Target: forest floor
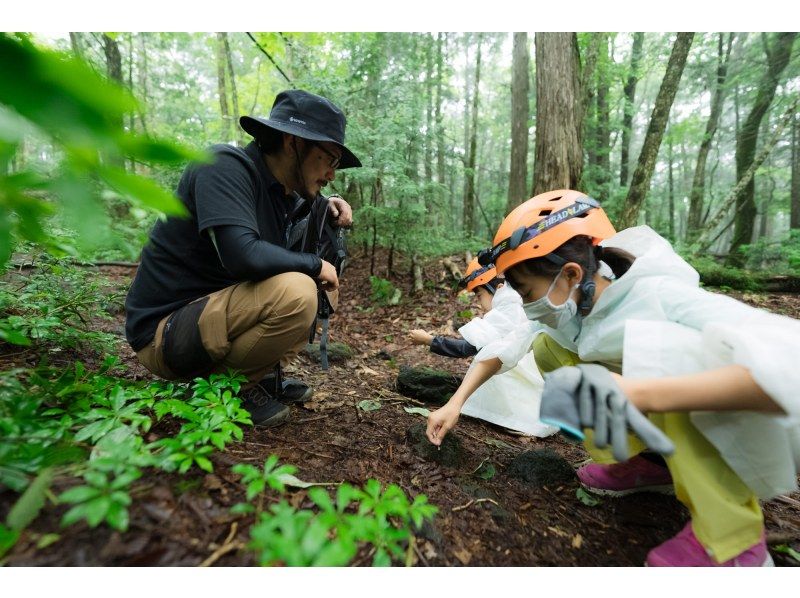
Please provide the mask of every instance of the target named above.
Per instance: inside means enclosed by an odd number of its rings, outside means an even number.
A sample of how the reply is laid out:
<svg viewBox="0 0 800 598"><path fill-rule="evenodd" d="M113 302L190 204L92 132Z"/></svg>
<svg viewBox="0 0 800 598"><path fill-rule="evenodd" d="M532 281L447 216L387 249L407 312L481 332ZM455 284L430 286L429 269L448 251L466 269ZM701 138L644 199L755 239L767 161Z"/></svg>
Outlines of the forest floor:
<svg viewBox="0 0 800 598"><path fill-rule="evenodd" d="M588 458L583 448L557 436L543 439L519 436L479 420L463 417L454 432L463 449L459 465L449 467L422 459L407 440L408 429L424 419L403 409L418 404L396 392L395 381L401 365L427 365L463 375L468 362L440 357L408 342L407 331L419 327L436 334L454 334L459 312L469 307L456 300L452 284L437 261L426 265L427 288L421 297L411 297L408 275L389 277L404 292L400 305L378 307L370 301L369 258L355 258L343 276L339 308L331 323L331 340L348 344L355 352L348 362L333 364L327 374L304 352L287 371L315 388L314 399L302 407L292 407L291 421L275 429L245 428L244 439L213 455L214 474L206 474L195 469L182 476L149 468L134 487L129 530L124 535L105 527L91 529L83 522L61 530L58 522L66 507L46 508L7 557L10 565L199 565L226 543L247 542L248 517L230 515L229 508L244 498L244 489L230 467L241 462L259 465L271 454L298 467L297 477L305 481L362 484L371 478L399 485L410 497L424 492L440 512L418 537L412 561L419 566L482 565L641 566L649 550L681 530L689 513L674 497L645 493L621 499L604 499L592 507L577 498L578 480L537 488L507 474L508 465L521 451L550 448L576 468ZM768 543L800 549L800 493L763 503ZM746 302L800 318L800 296L787 294L732 294ZM131 377L148 380L150 376L123 341L119 351ZM217 558L215 565L255 565L253 554L240 548ZM124 291L135 273L131 268L103 267L102 272ZM113 321L98 320L99 327L123 336L124 314L118 313ZM311 505L305 489L289 489L288 499L295 507ZM64 353L59 359L81 359L91 368L103 357ZM36 547L36 538L57 531L60 540L44 548ZM780 552L771 551L777 565L798 566L800 562ZM356 404L366 399L381 401L380 409L364 412ZM490 462L497 472L487 480L475 472ZM0 512L5 512L14 495L0 494ZM3 366L33 367L21 359ZM162 424L156 424L147 438L157 438ZM354 564L369 564L368 555L362 554Z"/></svg>

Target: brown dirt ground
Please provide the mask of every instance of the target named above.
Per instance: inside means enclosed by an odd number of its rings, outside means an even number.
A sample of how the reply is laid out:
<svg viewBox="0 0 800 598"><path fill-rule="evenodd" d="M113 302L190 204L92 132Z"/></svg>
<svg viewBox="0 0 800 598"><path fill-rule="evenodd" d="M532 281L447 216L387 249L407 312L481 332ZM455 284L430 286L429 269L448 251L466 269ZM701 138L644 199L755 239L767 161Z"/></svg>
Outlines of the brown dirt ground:
<svg viewBox="0 0 800 598"><path fill-rule="evenodd" d="M577 481L553 487L532 488L504 473L511 460L525 449L550 447L576 467L588 457L582 447L556 437L537 439L514 435L482 421L463 417L454 433L464 446L463 465L451 468L423 461L406 445L406 429L423 419L402 410L412 402L394 391L394 381L401 365L429 365L463 375L468 363L439 357L408 342L406 332L414 327L451 335L459 324L456 314L467 306L455 300L451 285L437 261L424 268L428 286L422 297L410 297L408 270L388 277L405 292L399 306L371 308L368 258L355 258L344 276L339 310L332 320L332 340L350 344L356 357L325 372L303 354L289 371L317 389L313 409L293 407L292 421L274 430L247 429L243 441L214 456L215 473L207 475L197 469L184 476L149 470L134 486L130 530L123 535L104 527L90 529L84 523L60 530L58 522L64 506L49 506L26 532L7 559L10 565L198 565L226 542L246 542L250 519L229 515L229 508L244 498L244 490L230 469L237 462L262 463L269 454L277 454L283 462L296 464L301 480L362 483L371 478L400 485L409 495L424 493L441 511L418 540L413 561L419 566L482 565L640 566L649 549L676 533L687 520L687 510L674 498L645 493L621 499L604 499L599 506L587 507L576 498ZM800 492L763 504L770 545L788 544L800 551ZM740 295L736 298L800 318L800 296L788 294ZM255 564L252 555L241 548L225 553L214 564L230 566ZM123 342L120 353L134 379L150 378ZM35 354L21 353L0 356L1 367L34 365ZM134 270L108 266L101 270L121 287L127 287ZM100 328L123 335L124 314L118 309L113 321L99 323ZM472 473L486 459L498 470L491 480L482 480ZM378 398L384 404L378 411L362 412L355 407L360 400ZM311 506L304 490L292 490L287 497L294 506ZM59 533L61 539L46 548L36 549L37 541L46 533ZM99 357L75 354L52 356L66 363L80 357L91 366ZM15 496L9 492L0 495L0 517L5 515ZM777 565L800 566L791 557L772 551ZM61 479L54 490L58 492L75 482ZM169 424L161 423L150 434L164 434ZM369 564L369 554L362 553L354 564ZM386 264L385 254L379 254L377 263ZM386 276L384 266L376 274Z"/></svg>

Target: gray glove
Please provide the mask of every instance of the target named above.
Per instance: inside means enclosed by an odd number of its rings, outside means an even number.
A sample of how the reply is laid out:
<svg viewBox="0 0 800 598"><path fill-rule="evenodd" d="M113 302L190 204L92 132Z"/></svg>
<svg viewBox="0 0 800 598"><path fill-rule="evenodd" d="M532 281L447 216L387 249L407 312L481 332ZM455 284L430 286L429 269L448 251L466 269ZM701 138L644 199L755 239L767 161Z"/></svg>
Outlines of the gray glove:
<svg viewBox="0 0 800 598"><path fill-rule="evenodd" d="M540 419L543 423L558 427L569 436L583 440L582 428L594 429L594 443L599 448L605 448L610 442L615 460L624 461L629 458L628 441L628 426L651 449L663 455L671 455L674 451L674 445L664 433L647 419L626 397L607 369L599 365L584 364L572 367L562 367L545 376L545 384L541 400Z"/></svg>

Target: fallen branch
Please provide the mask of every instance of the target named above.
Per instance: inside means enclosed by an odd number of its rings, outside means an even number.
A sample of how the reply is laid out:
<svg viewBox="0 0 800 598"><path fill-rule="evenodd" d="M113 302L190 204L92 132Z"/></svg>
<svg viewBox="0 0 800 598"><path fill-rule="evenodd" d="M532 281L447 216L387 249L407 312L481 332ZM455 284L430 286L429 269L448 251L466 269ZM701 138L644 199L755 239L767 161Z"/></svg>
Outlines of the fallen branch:
<svg viewBox="0 0 800 598"><path fill-rule="evenodd" d="M422 269L419 263L416 255L412 255L412 260L413 284L413 292L416 294L422 293L423 289Z"/></svg>
<svg viewBox="0 0 800 598"><path fill-rule="evenodd" d="M244 543L239 541L235 542L232 541L236 534L238 527L238 523L234 521L231 525L231 528L227 537L223 543L223 545L218 548L207 558L198 567L209 567L227 553L244 547Z"/></svg>
<svg viewBox="0 0 800 598"><path fill-rule="evenodd" d="M442 263L449 272L454 279L459 280L462 278L462 274L459 268L455 264L449 257L445 257L442 261Z"/></svg>
<svg viewBox="0 0 800 598"><path fill-rule="evenodd" d="M452 508L452 512L455 512L463 510L475 504L478 504L484 502L489 502L499 507L500 506L497 502L492 499L488 498L481 498L477 499L473 499L464 505Z"/></svg>

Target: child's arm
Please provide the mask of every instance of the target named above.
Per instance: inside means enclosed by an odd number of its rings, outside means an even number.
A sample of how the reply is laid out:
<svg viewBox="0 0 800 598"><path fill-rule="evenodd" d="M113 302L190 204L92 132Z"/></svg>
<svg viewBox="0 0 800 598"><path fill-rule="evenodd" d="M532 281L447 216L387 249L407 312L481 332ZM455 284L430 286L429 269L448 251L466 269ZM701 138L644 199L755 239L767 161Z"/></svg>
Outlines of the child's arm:
<svg viewBox="0 0 800 598"><path fill-rule="evenodd" d="M467 341L463 339L458 339L442 336L434 336L430 344L430 352L447 357L461 358L475 356L479 350Z"/></svg>
<svg viewBox="0 0 800 598"><path fill-rule="evenodd" d="M414 329L409 332L409 337L413 344L427 345L431 344L434 338L432 335L421 329Z"/></svg>
<svg viewBox="0 0 800 598"><path fill-rule="evenodd" d="M457 423L463 405L472 393L501 369L502 363L499 359L494 358L477 362L467 374L459 387L445 406L429 414L426 434L429 440L435 445L440 445L446 435Z"/></svg>
<svg viewBox="0 0 800 598"><path fill-rule="evenodd" d="M783 409L768 396L756 382L747 368L739 365L733 365L689 375L644 379L632 379L614 375L620 387L631 402L642 412L703 411L748 410L776 413L785 413Z"/></svg>

